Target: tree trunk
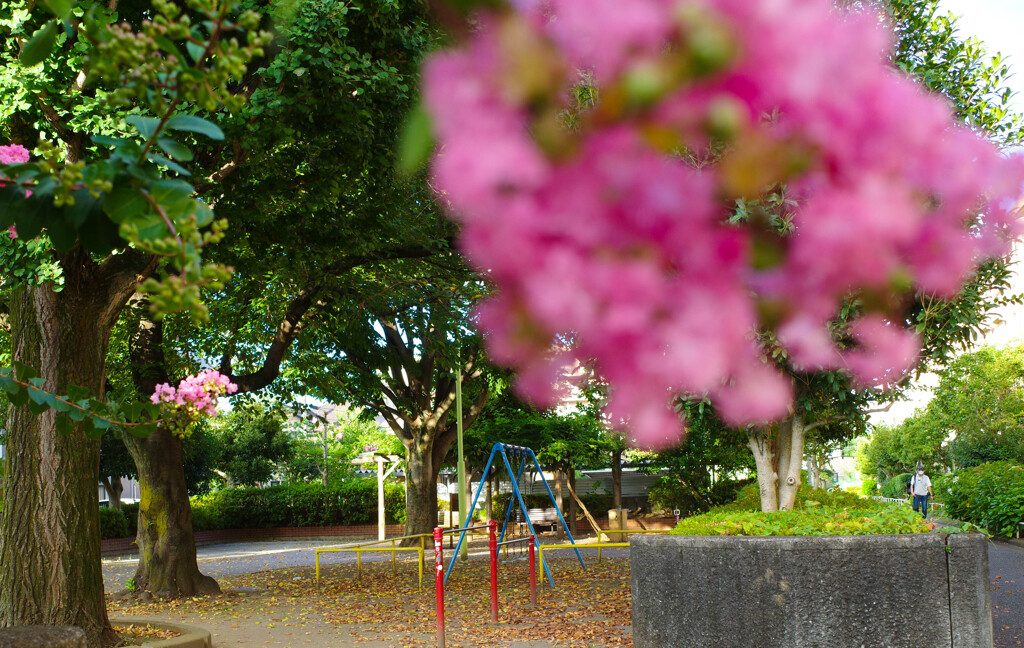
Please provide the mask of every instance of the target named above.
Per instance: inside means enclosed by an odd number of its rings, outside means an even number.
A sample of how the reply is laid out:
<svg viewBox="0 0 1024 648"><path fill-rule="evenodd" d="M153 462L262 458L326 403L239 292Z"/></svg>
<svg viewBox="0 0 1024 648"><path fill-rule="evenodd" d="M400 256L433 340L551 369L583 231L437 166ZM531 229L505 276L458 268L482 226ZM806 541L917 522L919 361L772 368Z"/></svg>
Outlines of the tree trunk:
<svg viewBox="0 0 1024 648"><path fill-rule="evenodd" d="M622 481L622 466L621 462L622 454L622 450L617 450L612 453L611 471L612 479L612 496L613 500L612 505L612 509L622 509L622 497L621 493Z"/></svg>
<svg viewBox="0 0 1024 648"><path fill-rule="evenodd" d="M6 482L4 492L4 513L0 527L0 625L74 625L84 629L91 647L113 642L115 636L107 618L101 569L98 494L100 441L87 438L80 422L69 436L57 432L56 413L53 409L36 416L26 407L11 407L8 412ZM103 397L105 358L111 327L124 302L114 299L109 284L92 285L87 272L65 266L65 286L60 293L53 292L49 284L16 292L11 301L11 324L14 360L39 369L47 390L65 394L69 385L84 387L99 399Z"/></svg>
<svg viewBox="0 0 1024 648"><path fill-rule="evenodd" d="M752 429L748 434L748 446L754 454L762 511L769 512L794 509L797 494L801 481L801 470L805 437L804 422L802 415L794 415L769 428Z"/></svg>
<svg viewBox="0 0 1024 648"><path fill-rule="evenodd" d="M215 580L202 574L198 567L190 507L183 466L183 440L161 426L145 440L124 434L124 442L136 465L140 492L138 527L136 541L139 548L139 563L134 579L136 589L164 596L189 596L197 594L218 593L220 589ZM169 382L163 350L163 325L143 315L131 343L131 359L134 383L141 399L151 394L158 383ZM137 304L139 308L147 308L145 302L140 300Z"/></svg>
<svg viewBox="0 0 1024 648"><path fill-rule="evenodd" d="M123 490L123 484L120 477L112 476L106 476L102 478L102 482L104 489L108 496L108 507L114 509L121 510L121 497Z"/></svg>
<svg viewBox="0 0 1024 648"><path fill-rule="evenodd" d="M429 534L437 525L437 470L434 465L432 448L421 443L406 447L406 514L405 535Z"/></svg>
<svg viewBox="0 0 1024 648"><path fill-rule="evenodd" d="M569 532L575 537L577 530L576 521L577 523L578 506L575 497L571 497L569 502L568 511L568 517L567 521ZM576 487L575 470L570 466L567 470L568 483L570 487L570 493L578 493Z"/></svg>
<svg viewBox="0 0 1024 648"><path fill-rule="evenodd" d="M805 441L804 420L802 414L795 414L780 424L780 453L779 472L782 480L778 483L779 489L778 502L780 510L793 510L795 506L797 495L801 481L801 471Z"/></svg>
<svg viewBox="0 0 1024 648"><path fill-rule="evenodd" d="M221 592L215 579L201 573L198 567L190 506L183 468L183 440L161 426L147 438L139 439L125 434L125 442L137 466L140 489L137 541L140 557L134 580L137 590L152 592L158 596L188 596Z"/></svg>

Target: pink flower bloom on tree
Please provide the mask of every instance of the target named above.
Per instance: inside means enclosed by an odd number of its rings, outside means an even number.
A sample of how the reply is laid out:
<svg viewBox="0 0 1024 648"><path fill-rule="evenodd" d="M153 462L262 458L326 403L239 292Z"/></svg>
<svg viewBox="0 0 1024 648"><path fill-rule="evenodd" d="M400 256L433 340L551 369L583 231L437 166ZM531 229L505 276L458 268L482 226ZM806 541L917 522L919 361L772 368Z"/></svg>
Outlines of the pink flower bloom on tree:
<svg viewBox="0 0 1024 648"><path fill-rule="evenodd" d="M0 146L0 164L8 165L13 164L21 164L29 161L29 151L21 145L14 144L10 145Z"/></svg>
<svg viewBox="0 0 1024 648"><path fill-rule="evenodd" d="M892 385L916 361L918 342L895 309L868 311L850 323L851 347L839 347L828 327L846 298L859 291L952 296L982 259L1005 252L1021 227L1010 207L1024 182L1024 165L955 122L949 104L887 65L892 38L876 14L838 11L831 0L631 0L516 0L517 12L480 14L478 28L463 47L434 54L424 68L424 95L440 144L432 169L438 193L462 224L461 247L476 266L489 274L499 290L478 312L494 360L519 367L520 391L542 404L552 402L562 367L574 361L591 361L610 386L608 414L624 422L640 445L661 446L678 439L679 420L670 403L679 393L709 397L725 420L739 427L785 417L793 391L784 373L763 358L758 333L772 329L797 370L844 369L862 385ZM784 184L786 201L774 215L792 224L784 236L756 214L735 220L736 198L755 204ZM583 71L594 82L598 103L578 115L573 129L559 121Z"/></svg>
<svg viewBox="0 0 1024 648"><path fill-rule="evenodd" d="M202 416L214 417L217 413L217 399L222 396L237 393L238 387L227 378L215 370L207 370L181 380L176 388L167 383L158 384L150 398L151 402L164 405L172 409L180 430L186 430L189 424Z"/></svg>

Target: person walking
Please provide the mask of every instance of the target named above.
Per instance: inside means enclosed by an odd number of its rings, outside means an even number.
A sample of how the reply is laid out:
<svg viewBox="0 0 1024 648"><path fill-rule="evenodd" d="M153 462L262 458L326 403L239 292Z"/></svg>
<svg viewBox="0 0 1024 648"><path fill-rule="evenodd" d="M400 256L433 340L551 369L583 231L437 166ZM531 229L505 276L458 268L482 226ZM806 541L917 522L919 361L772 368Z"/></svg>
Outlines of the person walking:
<svg viewBox="0 0 1024 648"><path fill-rule="evenodd" d="M911 479L910 486L913 497L913 509L916 513L920 508L923 518L927 519L927 514L929 497L932 495L932 485L929 477L925 473L925 469L920 464L917 468L917 473Z"/></svg>

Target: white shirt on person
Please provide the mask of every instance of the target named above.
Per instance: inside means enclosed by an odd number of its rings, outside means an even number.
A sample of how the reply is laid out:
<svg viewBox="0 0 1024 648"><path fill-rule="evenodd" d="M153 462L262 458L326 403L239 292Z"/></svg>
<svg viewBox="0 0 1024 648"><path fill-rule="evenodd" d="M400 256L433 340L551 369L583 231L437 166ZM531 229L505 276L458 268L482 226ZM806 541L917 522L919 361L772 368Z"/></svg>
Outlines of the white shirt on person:
<svg viewBox="0 0 1024 648"><path fill-rule="evenodd" d="M927 495L931 486L930 478L926 475L923 474L913 475L911 482L912 490L914 495L921 495L919 496Z"/></svg>

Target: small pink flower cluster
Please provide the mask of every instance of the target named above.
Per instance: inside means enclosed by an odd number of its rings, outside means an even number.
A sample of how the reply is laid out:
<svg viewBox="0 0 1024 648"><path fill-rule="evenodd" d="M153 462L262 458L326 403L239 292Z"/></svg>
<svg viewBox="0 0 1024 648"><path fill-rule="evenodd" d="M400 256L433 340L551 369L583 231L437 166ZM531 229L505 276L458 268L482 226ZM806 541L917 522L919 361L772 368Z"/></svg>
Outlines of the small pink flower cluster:
<svg viewBox="0 0 1024 648"><path fill-rule="evenodd" d="M150 399L155 404L165 404L175 409L178 417L184 419L180 427L184 429L188 423L202 416L217 416L217 400L220 396L237 393L238 387L225 376L214 370L206 370L194 376L189 376L180 381L177 389L166 383L158 384Z"/></svg>
<svg viewBox="0 0 1024 648"><path fill-rule="evenodd" d="M0 164L6 165L11 164L21 164L29 161L29 151L21 145L14 144L12 145L0 146ZM17 232L14 225L8 227L8 236L12 239L17 239ZM1 181L0 186L4 186ZM0 174L1 179L3 174Z"/></svg>
<svg viewBox="0 0 1024 648"><path fill-rule="evenodd" d="M8 165L9 164L20 164L29 161L29 152L25 147L15 144L10 145L0 146L0 164Z"/></svg>
<svg viewBox="0 0 1024 648"><path fill-rule="evenodd" d="M463 224L461 245L474 264L494 280L499 293L478 311L494 360L519 366L520 391L539 403L551 403L555 379L575 360L592 359L611 388L608 414L627 423L636 442L651 447L673 442L681 429L670 399L678 393L708 395L726 421L739 426L785 417L792 400L792 383L761 353L756 332L773 329L796 370L844 369L865 385L896 381L916 361L920 342L902 324L901 304L914 292L952 297L982 258L1005 253L1020 227L1011 207L1023 184L1024 165L956 122L949 105L888 66L891 38L874 12L836 10L833 0L514 0L515 12L483 14L467 44L432 55L424 69L424 94L441 145L432 167L436 190ZM787 198L781 217L793 225L783 237L763 216L731 220L739 198L757 201L784 184ZM870 310L850 325L848 345L838 346L828 328L845 297L871 294ZM582 70L593 83L600 101L567 129L565 116Z"/></svg>

